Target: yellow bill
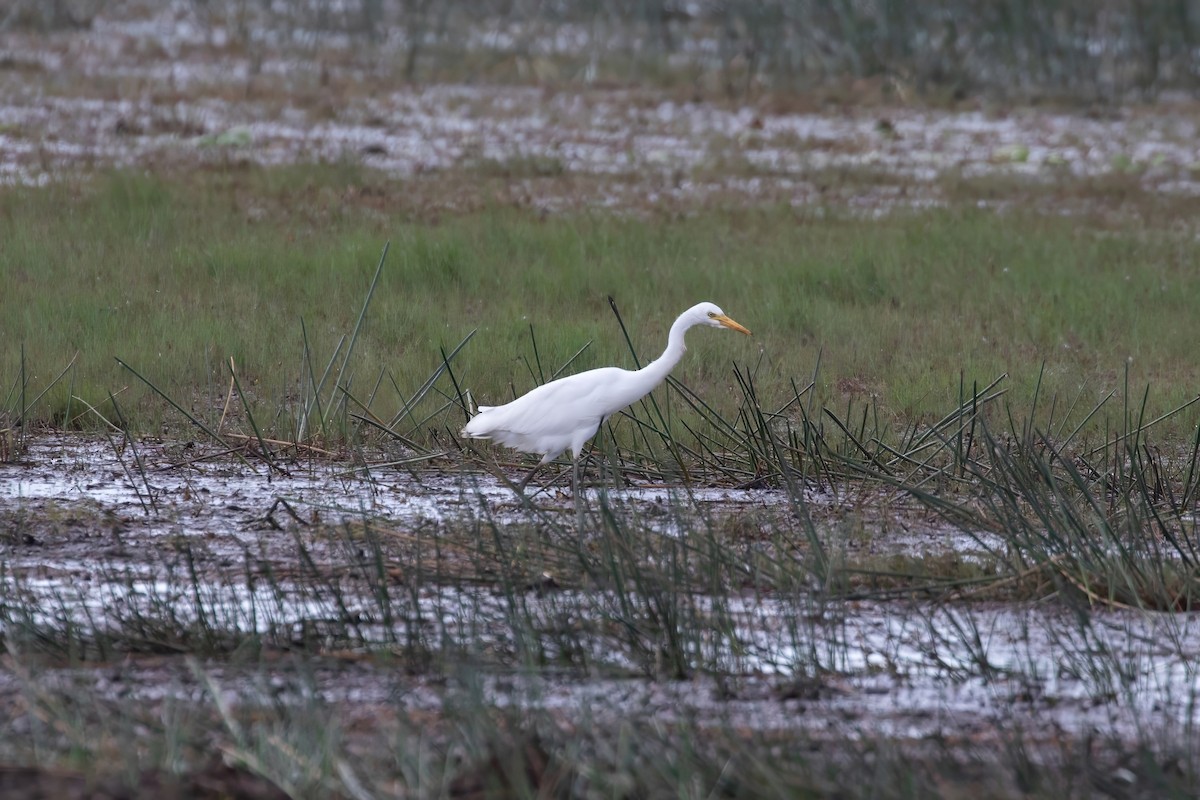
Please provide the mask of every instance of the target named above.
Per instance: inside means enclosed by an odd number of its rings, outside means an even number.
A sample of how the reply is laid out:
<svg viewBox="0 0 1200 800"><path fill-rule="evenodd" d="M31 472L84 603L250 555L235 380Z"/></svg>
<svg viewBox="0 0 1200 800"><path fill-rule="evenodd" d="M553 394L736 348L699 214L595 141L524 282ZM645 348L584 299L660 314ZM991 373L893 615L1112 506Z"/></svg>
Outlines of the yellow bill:
<svg viewBox="0 0 1200 800"><path fill-rule="evenodd" d="M725 327L737 331L746 335L752 335L751 331L746 328L731 318L723 314L712 316L716 321Z"/></svg>

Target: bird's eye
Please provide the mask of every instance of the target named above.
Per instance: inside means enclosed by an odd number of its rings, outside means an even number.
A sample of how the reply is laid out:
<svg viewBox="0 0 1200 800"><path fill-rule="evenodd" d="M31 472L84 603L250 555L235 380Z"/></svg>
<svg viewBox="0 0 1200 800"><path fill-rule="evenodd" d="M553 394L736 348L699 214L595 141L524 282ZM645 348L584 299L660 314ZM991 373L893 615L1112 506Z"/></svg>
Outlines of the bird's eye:
<svg viewBox="0 0 1200 800"><path fill-rule="evenodd" d="M708 312L708 316L711 318L715 318L716 316L715 312Z"/></svg>

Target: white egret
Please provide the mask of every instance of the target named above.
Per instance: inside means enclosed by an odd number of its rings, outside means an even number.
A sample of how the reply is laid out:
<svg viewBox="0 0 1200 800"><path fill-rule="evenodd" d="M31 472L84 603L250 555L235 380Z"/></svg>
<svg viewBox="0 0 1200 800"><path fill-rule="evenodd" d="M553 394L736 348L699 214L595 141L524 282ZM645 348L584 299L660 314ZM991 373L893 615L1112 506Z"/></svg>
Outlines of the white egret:
<svg viewBox="0 0 1200 800"><path fill-rule="evenodd" d="M666 348L660 357L638 370L628 370L616 367L602 367L551 381L504 405L482 406L459 433L463 437L493 440L518 451L541 454L542 459L519 485L521 493L538 469L570 448L576 470L584 446L608 417L646 395L664 380L685 353L685 332L696 325L727 328L750 336L750 331L729 317L716 305L704 301L683 312L671 326Z"/></svg>

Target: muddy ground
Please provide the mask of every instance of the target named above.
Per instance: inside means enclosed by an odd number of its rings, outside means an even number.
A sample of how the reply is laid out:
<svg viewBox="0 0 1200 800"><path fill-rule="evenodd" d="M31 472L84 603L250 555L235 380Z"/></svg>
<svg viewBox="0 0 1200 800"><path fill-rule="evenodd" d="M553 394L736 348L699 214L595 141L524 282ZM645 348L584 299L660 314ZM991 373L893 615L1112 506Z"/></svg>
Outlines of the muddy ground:
<svg viewBox="0 0 1200 800"><path fill-rule="evenodd" d="M992 204L1042 199L1049 210L1087 209L1094 199L1052 188L1082 179L1113 182L1118 196L1133 188L1182 199L1200 195L1200 109L1183 99L1140 108L1014 109L978 100L943 110L910 106L902 93L884 104L870 89L850 93L841 101L754 94L733 98L703 89L704 80L671 88L599 86L572 72L518 70L522 85L489 83L477 70L463 70L464 82L415 83L404 78L406 44L401 32L378 38L304 28L303 18L281 31L276 17L256 17L249 5L221 3L153 3L111 2L83 28L0 30L0 180L31 184L114 166L163 170L237 164L353 163L409 180L408 190L433 207L464 209L499 201L549 211L601 207L619 210L682 210L697 204L787 203L799 208L846 207L868 214L963 200ZM511 35L497 35L485 20L469 21L454 40L496 68L506 63ZM532 34L521 43L540 65L579 46L588 33L563 24ZM1117 197L1108 212L1139 214L1137 203ZM1035 190L1012 197L1013 181ZM469 60L443 52L447 62Z"/></svg>
<svg viewBox="0 0 1200 800"><path fill-rule="evenodd" d="M15 462L0 465L0 554L7 635L21 630L111 632L111 643L92 663L73 667L62 654L31 670L17 647L0 676L0 706L12 711L11 734L35 736L44 698L81 697L98 716L205 704L215 690L237 708L316 705L362 746L417 719L437 719L469 695L495 707L543 713L563 729L617 730L632 720L769 737L798 736L815 746L881 739L922 747L953 741L975 754L1003 745L1016 731L1037 756L1051 763L1077 742L1090 739L1134 747L1148 732L1167 738L1195 724L1200 625L1190 616L1098 609L1084 618L1058 604L942 603L910 598L847 600L747 589L690 598L690 626L709 617L730 620L736 629L696 649L701 668L685 676L655 673L639 650L602 625L573 638L589 668L526 672L503 654L516 652L510 584L486 567L497 555L471 542L499 535L539 564L527 542L543 538L550 551L576 536L584 549L598 547L608 532L576 527L569 484L555 485L522 504L511 489L476 467L414 473L391 468L363 469L325 460L283 460L287 476L210 449L147 441L117 449L104 439L49 434L35 438ZM706 519L705 527L755 540L795 525L794 510L780 491L635 487L624 490L585 490L586 506L610 505L639 537L668 539L698 535L688 520ZM964 552L985 560L996 540L938 524L897 502L888 514L890 536L860 518L848 526L844 499L813 490L805 499L829 548L846 552ZM588 587L547 556L517 589L524 615L552 639L555 626L612 615L614 590ZM362 525L385 533L383 581L398 597L394 620L380 618L376 581L354 579L365 562L351 553ZM414 573L415 540L440 543L442 566ZM459 663L455 669L427 669L429 655ZM238 657L241 641L252 639L260 658ZM196 663L187 652L220 649ZM321 589L337 585L336 603Z"/></svg>

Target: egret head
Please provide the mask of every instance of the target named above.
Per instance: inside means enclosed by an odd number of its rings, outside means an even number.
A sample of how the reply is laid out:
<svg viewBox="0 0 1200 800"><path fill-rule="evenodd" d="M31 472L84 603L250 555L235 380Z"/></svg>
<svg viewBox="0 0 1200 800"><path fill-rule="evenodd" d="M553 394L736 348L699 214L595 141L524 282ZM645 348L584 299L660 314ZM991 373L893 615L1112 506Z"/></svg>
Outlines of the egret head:
<svg viewBox="0 0 1200 800"><path fill-rule="evenodd" d="M694 307L699 322L714 327L727 328L748 335L752 335L749 330L729 317L715 304L705 302Z"/></svg>

